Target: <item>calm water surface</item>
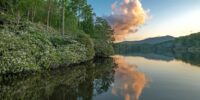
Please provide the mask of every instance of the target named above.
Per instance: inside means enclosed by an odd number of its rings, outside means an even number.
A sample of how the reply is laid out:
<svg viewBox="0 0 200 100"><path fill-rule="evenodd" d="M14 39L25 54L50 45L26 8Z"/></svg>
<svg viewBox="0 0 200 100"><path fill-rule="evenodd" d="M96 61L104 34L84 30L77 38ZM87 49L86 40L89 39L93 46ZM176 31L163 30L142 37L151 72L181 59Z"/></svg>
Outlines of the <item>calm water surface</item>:
<svg viewBox="0 0 200 100"><path fill-rule="evenodd" d="M200 100L200 67L193 65L185 63L185 62L174 59L173 59L169 61L168 60L148 59L143 57L135 56L115 56L114 59L117 64L118 64L118 68L114 70L116 71L116 72L114 76L114 81L111 86L109 90L107 92L93 98L95 100Z"/></svg>
<svg viewBox="0 0 200 100"><path fill-rule="evenodd" d="M2 76L0 84L0 96L2 100L14 100L18 99L31 100L200 100L200 69L198 61L200 61L199 57L189 56L181 56L183 59L173 57L169 57L151 54L147 55L137 54L139 55L128 55L124 56L118 55L112 57L112 59L99 59L93 62L90 62L80 65L54 71L50 71L42 74L36 74L29 76Z"/></svg>

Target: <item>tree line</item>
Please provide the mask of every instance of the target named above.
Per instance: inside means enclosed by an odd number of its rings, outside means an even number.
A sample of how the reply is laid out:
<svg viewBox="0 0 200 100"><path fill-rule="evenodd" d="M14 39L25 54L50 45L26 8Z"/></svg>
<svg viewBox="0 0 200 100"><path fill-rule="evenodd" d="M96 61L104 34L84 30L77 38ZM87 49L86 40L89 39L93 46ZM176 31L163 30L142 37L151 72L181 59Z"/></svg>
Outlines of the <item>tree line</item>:
<svg viewBox="0 0 200 100"><path fill-rule="evenodd" d="M0 11L14 16L16 21L20 23L20 20L25 20L37 23L41 23L46 25L46 28L52 27L60 31L60 32L63 36L65 33L76 32L77 30L81 30L85 32L85 33L93 36L95 32L99 31L99 27L104 28L102 27L106 28L102 34L104 35L111 35L112 33L111 27L108 24L106 20L100 17L96 17L95 12L94 14L92 6L87 3L87 0L1 0L0 3ZM103 22L100 25L99 22ZM107 34L103 34L104 33L109 33Z"/></svg>

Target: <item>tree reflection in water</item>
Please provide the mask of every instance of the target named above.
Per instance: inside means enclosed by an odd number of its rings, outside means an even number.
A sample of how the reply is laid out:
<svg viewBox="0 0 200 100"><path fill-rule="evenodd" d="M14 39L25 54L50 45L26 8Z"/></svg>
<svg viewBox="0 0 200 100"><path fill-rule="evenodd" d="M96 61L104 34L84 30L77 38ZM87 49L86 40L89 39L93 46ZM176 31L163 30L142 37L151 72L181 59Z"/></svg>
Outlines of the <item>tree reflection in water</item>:
<svg viewBox="0 0 200 100"><path fill-rule="evenodd" d="M56 100L79 100L77 99L86 100L92 100L93 95L97 95L107 91L109 89L110 85L114 80L114 67L113 60L111 59L99 59L94 62L85 63L81 65L75 66L71 68L62 69L58 70L48 71L50 72L44 72L40 74L36 74L29 76L26 77L18 75L19 76L1 76L0 79L0 96L2 100Z"/></svg>
<svg viewBox="0 0 200 100"><path fill-rule="evenodd" d="M0 96L2 100L60 100L92 100L94 96L104 93L111 89L113 94L119 96L124 96L126 100L138 100L142 92L148 81L144 73L137 71L136 66L133 66L126 63L124 58L120 56L116 56L111 59L98 59L93 62L90 62L75 66L69 67L62 69L58 70L54 70L46 72L37 73L29 76L20 75L16 76L15 75L1 76L0 79ZM114 58L114 63L113 61Z"/></svg>
<svg viewBox="0 0 200 100"><path fill-rule="evenodd" d="M118 68L116 70L115 77L115 81L112 88L112 93L115 95L123 95L125 98L125 100L139 100L139 98L145 86L147 85L148 81L144 73L140 72L137 70L137 66L127 64L123 56L114 56L113 58Z"/></svg>

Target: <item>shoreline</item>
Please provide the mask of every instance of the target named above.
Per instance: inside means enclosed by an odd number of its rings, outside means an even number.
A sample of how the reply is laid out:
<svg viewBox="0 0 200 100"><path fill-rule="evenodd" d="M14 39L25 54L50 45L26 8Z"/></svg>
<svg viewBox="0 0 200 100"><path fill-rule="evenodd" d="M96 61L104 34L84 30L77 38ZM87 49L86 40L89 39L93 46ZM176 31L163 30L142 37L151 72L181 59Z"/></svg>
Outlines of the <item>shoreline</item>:
<svg viewBox="0 0 200 100"><path fill-rule="evenodd" d="M21 21L19 25L14 22L9 20L6 24L1 25L0 30L0 47L1 45L0 52L0 74L15 73L26 72L35 72L44 70L48 70L57 68L63 65L67 65L68 66L85 62L89 61L95 58L96 56L100 57L108 57L114 53L114 50L111 42L106 42L109 41L102 38L94 38L88 35L83 32L81 32L70 34L66 33L65 35L61 35L53 28L49 27L47 31L45 28L46 26L42 24L34 23L27 21Z"/></svg>

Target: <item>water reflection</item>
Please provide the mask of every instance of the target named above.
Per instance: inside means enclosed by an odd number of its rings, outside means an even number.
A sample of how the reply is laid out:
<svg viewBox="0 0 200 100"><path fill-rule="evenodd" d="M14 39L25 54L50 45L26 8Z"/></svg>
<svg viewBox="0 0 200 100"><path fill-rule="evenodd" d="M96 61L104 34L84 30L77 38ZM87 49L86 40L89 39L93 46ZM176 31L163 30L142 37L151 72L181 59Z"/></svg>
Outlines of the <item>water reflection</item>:
<svg viewBox="0 0 200 100"><path fill-rule="evenodd" d="M0 96L1 100L81 100L92 100L93 95L97 95L107 91L114 80L114 65L112 59L100 59L93 62L90 62L69 68L57 70L50 71L48 72L44 72L40 74L36 74L28 76L21 75L15 76L10 75L8 76L1 76L0 79Z"/></svg>
<svg viewBox="0 0 200 100"><path fill-rule="evenodd" d="M24 76L24 74L15 76L17 75L0 76L0 96L1 100L140 100L138 99L147 100L199 100L200 84L200 67L193 67L199 64L200 55L192 55L188 54L182 55L178 55L174 58L168 57L152 54L149 55L145 54L138 54L133 56L113 56L113 59L98 59L94 61L75 66L67 67L63 69L42 72L41 74L36 74ZM149 82L147 75L151 80L150 88L145 88ZM191 64L186 64L185 62L189 63Z"/></svg>
<svg viewBox="0 0 200 100"><path fill-rule="evenodd" d="M125 100L139 100L139 98L145 86L147 85L148 81L144 73L141 72L137 70L137 66L135 65L129 65L125 60L123 56L114 56L114 62L117 64L118 68L116 70L115 79L116 79L113 85L112 89L112 93L115 95L123 95Z"/></svg>
<svg viewBox="0 0 200 100"><path fill-rule="evenodd" d="M199 62L200 57L200 53L194 53L186 52L182 53L178 52L147 52L143 53L145 52L141 52L137 51L139 52L120 52L119 54L126 56L138 56L143 57L150 60L159 60L166 61L179 60L184 62L187 63L198 66L200 66L200 60Z"/></svg>

